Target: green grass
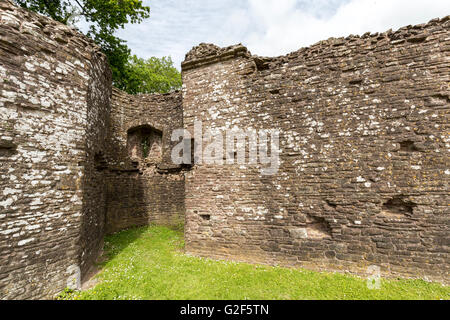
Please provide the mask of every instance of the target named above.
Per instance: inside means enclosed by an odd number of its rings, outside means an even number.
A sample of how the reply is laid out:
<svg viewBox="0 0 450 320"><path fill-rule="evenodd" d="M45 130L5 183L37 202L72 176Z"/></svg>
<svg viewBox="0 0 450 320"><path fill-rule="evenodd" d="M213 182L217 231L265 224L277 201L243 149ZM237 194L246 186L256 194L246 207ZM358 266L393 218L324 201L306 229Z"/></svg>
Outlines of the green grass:
<svg viewBox="0 0 450 320"><path fill-rule="evenodd" d="M450 288L439 284L416 280L382 280L380 290L368 290L365 279L339 274L314 272L310 271L212 260L186 256L182 253L183 243L183 233L162 227L151 226L124 231L106 238L105 249L108 259L102 266L102 270L98 275L100 282L92 289L82 292L64 292L59 299L94 299L98 300L129 299L176 300L207 299L235 299L239 300L248 299L270 300L277 299L441 299L449 300L450 296Z"/></svg>

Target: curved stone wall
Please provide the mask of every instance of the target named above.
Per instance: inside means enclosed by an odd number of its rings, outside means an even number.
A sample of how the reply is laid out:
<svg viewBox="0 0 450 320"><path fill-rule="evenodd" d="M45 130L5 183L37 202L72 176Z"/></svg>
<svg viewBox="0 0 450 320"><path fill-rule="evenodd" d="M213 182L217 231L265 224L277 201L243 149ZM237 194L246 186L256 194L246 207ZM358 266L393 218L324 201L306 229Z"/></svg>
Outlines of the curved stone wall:
<svg viewBox="0 0 450 320"><path fill-rule="evenodd" d="M185 129L193 131L195 121L202 121L203 131L213 128L224 134L231 129L275 129L280 131L280 160L278 172L271 176L261 174L261 164L198 164L186 177L186 249L190 253L208 257L308 267L313 269L347 271L364 275L370 266L379 266L383 275L418 277L448 282L449 262L449 138L450 17L433 20L426 24L406 27L399 30L323 41L282 57L270 58L254 56L242 45L223 48L203 43L187 54L183 67L183 104ZM208 144L203 140L203 152Z"/></svg>
<svg viewBox="0 0 450 320"><path fill-rule="evenodd" d="M111 76L106 58L92 42L73 29L41 16L13 6L10 2L2 1L0 7L0 223L0 299L19 299L50 298L67 287L79 287L81 279L97 257L102 248L104 228L105 193L102 174L95 169L94 155L105 147L106 142L111 86Z"/></svg>

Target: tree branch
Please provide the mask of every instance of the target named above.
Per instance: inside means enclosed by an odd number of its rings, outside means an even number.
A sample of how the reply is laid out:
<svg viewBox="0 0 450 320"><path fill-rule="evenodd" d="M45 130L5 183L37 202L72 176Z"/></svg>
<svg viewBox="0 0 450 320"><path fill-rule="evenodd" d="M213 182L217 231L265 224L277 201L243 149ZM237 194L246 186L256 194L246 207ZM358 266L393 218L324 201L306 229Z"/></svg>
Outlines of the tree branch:
<svg viewBox="0 0 450 320"><path fill-rule="evenodd" d="M87 16L88 14L88 13L85 8L79 1L80 0L75 0L75 1L78 5L82 11L83 14Z"/></svg>

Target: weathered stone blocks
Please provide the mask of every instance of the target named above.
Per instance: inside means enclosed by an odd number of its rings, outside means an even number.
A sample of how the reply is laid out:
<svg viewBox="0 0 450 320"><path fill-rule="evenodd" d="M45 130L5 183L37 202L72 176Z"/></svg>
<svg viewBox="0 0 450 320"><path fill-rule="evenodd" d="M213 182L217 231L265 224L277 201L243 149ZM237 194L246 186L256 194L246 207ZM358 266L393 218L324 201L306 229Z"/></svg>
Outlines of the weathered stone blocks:
<svg viewBox="0 0 450 320"><path fill-rule="evenodd" d="M254 56L242 45L221 48L204 43L190 50L183 65L183 92L132 96L111 87L111 74L105 57L89 39L70 28L2 1L0 10L0 299L27 299L50 298L66 287L78 288L101 253L104 235L130 227L152 223L177 226L185 222L186 252L201 256L366 274L369 266L379 266L383 275L424 278L448 283L449 261L449 141L448 126L450 101L449 18L435 19L426 24L380 33L326 40L281 57L271 58ZM222 164L181 165L172 163L171 152L177 142L171 140L172 130L184 128L192 133L198 120L205 129L277 129L280 133L280 157L276 175L263 175L261 163L235 164L224 152ZM196 148L205 144L194 138L186 141ZM237 157L241 150L233 150L231 156Z"/></svg>
<svg viewBox="0 0 450 320"><path fill-rule="evenodd" d="M106 120L110 110L111 75L106 58L91 41L74 30L38 15L15 7L8 1L2 1L0 8L0 251L0 299L14 299L51 298L67 286L79 287L82 275L86 273L102 248L104 211L102 179L93 168L93 157L97 148L101 149L107 133Z"/></svg>
<svg viewBox="0 0 450 320"><path fill-rule="evenodd" d="M186 176L186 249L189 253L208 257L302 266L322 270L343 270L365 275L368 266L378 265L384 275L419 277L448 282L449 262L449 212L448 208L449 194L449 136L446 131L449 115L448 83L450 79L450 63L448 58L449 20L443 17L422 25L387 32L327 40L282 57L270 58L253 56L241 45L224 48L203 44L191 50L183 63L183 108L185 129L191 129L195 121L202 121L204 130L212 128L224 131L233 128L280 129L281 165L277 175L262 176L257 165L197 165Z"/></svg>
<svg viewBox="0 0 450 320"><path fill-rule="evenodd" d="M110 233L134 226L146 225L150 223L171 226L178 226L184 224L184 173L186 169L181 166L172 164L171 151L175 143L171 141L172 130L183 128L183 117L181 92L175 92L165 95L157 94L132 96L114 88L112 102L112 110L109 120L111 131L109 143L110 147L105 157L107 164L105 182L107 191L106 232Z"/></svg>

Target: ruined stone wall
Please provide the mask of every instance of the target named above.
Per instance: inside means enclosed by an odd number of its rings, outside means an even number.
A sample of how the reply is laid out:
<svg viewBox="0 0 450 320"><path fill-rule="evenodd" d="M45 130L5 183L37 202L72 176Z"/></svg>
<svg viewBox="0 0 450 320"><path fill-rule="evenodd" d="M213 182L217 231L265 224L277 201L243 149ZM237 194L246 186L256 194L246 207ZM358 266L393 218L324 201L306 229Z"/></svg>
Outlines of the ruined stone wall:
<svg viewBox="0 0 450 320"><path fill-rule="evenodd" d="M448 283L449 259L449 148L450 18L437 19L426 24L383 33L326 40L283 57L267 58L253 56L241 45L225 48L202 44L189 52L183 65L184 92L133 96L111 88L111 74L106 59L91 41L74 30L36 14L13 7L9 1L1 0L0 10L0 299L50 298L66 287L78 287L100 253L104 235L133 226L149 224L179 225L186 219L186 252L208 257L364 273L370 265L380 266L383 275L421 277ZM173 130L184 127L193 133L195 120L202 120L203 129L278 129L280 133L280 166L276 175L262 175L261 164L174 165L171 158Z"/></svg>
<svg viewBox="0 0 450 320"><path fill-rule="evenodd" d="M97 54L90 59L91 66L89 74L89 81L88 85L86 119L87 124L84 138L85 152L85 161L80 163L85 173L82 180L83 200L81 234L80 242L81 252L81 266L82 281L86 280L90 275L89 270L94 264L101 253L103 248L103 239L106 231L105 226L105 215L107 204L107 189L105 183L106 175L99 162L99 158L110 149L110 127L109 116L111 111L112 79L111 71L108 63L106 57Z"/></svg>
<svg viewBox="0 0 450 320"><path fill-rule="evenodd" d="M172 148L176 142L171 142L171 136L173 129L183 129L183 115L181 99L181 92L175 92L168 94L130 95L114 88L112 100L112 108L110 120L111 134L109 151L105 158L107 177L106 183L107 195L106 228L108 233L114 232L134 226L146 225L151 223L174 226L184 223L184 175L182 166L172 164L171 155ZM143 143L147 143L147 150L143 150Z"/></svg>
<svg viewBox="0 0 450 320"><path fill-rule="evenodd" d="M107 142L107 119L111 86L111 75L105 56L85 37L68 27L36 14L15 7L8 1L0 1L0 276L0 299L25 299L50 298L66 287L79 287L80 276L85 274L101 249L104 229L105 194L102 185L102 174L95 170L95 154L101 151Z"/></svg>
<svg viewBox="0 0 450 320"><path fill-rule="evenodd" d="M398 31L328 40L279 58L265 58L253 56L242 45L224 48L203 44L189 52L183 65L183 103L185 128L192 132L195 120L203 120L203 131L213 127L222 130L233 128L280 129L280 168L275 176L262 175L260 169L263 165L197 165L186 176L186 251L200 256L306 267L314 269L349 271L364 275L370 265L380 266L383 275L420 277L447 282L449 269L449 143L450 17L431 20L428 24L402 28Z"/></svg>

